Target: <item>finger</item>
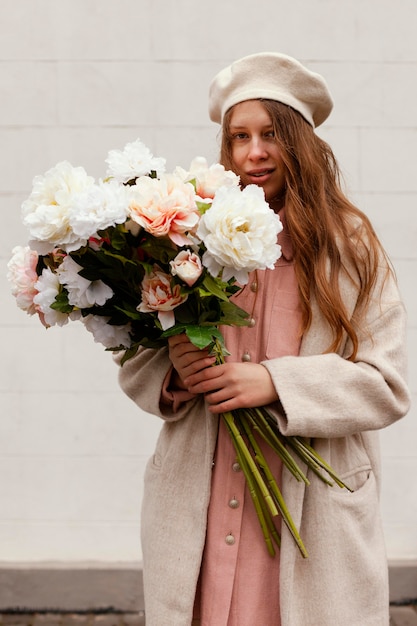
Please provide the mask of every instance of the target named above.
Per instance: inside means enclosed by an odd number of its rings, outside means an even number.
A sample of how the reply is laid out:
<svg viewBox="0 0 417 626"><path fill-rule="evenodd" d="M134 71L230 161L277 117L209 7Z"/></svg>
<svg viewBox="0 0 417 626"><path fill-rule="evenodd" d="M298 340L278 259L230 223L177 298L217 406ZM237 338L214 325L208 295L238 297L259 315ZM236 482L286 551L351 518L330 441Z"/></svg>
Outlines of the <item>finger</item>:
<svg viewBox="0 0 417 626"><path fill-rule="evenodd" d="M184 382L190 390L193 389L193 393L202 393L204 394L219 390L223 386L221 380L222 373L221 366L215 364L215 357L207 357L198 363L205 366L200 369L190 373L184 380Z"/></svg>
<svg viewBox="0 0 417 626"><path fill-rule="evenodd" d="M191 342L185 333L178 333L180 334L173 335L168 338L168 343L171 345L175 345L179 343Z"/></svg>

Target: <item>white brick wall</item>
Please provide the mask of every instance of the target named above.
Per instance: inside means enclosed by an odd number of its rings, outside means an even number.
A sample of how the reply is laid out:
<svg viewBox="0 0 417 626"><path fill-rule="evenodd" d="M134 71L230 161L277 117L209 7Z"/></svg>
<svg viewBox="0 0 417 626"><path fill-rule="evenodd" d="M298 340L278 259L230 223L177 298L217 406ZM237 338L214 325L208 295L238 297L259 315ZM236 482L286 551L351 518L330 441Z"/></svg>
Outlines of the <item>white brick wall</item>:
<svg viewBox="0 0 417 626"><path fill-rule="evenodd" d="M417 300L414 283L417 269L417 171L416 167L417 139L417 52L415 0L290 0L212 0L208 2L179 0L2 0L0 4L0 213L0 288L2 294L0 384L0 561L140 561L139 520L143 468L157 436L159 421L138 411L120 392L112 359L77 325L47 330L16 308L4 275L12 246L26 243L26 233L20 222L20 204L30 190L32 177L65 158L97 177L104 174L106 152L140 136L155 154L167 157L169 169L178 164L185 166L199 153L214 161L217 154L217 128L207 120L207 88L212 75L232 59L260 50L279 50L295 56L326 76L337 104L334 113L320 132L333 146L344 171L348 190L370 217L394 261L409 314L410 382L416 399L417 349ZM416 422L415 406L408 417L381 434L384 475L382 506L390 559L417 559Z"/></svg>

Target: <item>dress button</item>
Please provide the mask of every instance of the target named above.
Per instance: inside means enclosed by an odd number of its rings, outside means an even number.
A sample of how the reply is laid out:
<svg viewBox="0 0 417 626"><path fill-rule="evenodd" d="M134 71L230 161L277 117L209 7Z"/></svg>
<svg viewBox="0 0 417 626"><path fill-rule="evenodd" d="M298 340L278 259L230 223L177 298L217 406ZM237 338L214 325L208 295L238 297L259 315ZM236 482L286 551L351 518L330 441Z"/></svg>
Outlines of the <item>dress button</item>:
<svg viewBox="0 0 417 626"><path fill-rule="evenodd" d="M258 289L258 285L257 281L253 281L250 286L251 291L255 293L256 293Z"/></svg>
<svg viewBox="0 0 417 626"><path fill-rule="evenodd" d="M240 464L238 462L234 462L232 466L232 470L235 472L240 472L241 470Z"/></svg>
<svg viewBox="0 0 417 626"><path fill-rule="evenodd" d="M239 506L239 502L236 498L232 498L229 502L229 507L233 509L237 509Z"/></svg>
<svg viewBox="0 0 417 626"><path fill-rule="evenodd" d="M229 545L233 545L235 542L235 538L232 534L228 534L225 539L226 544Z"/></svg>
<svg viewBox="0 0 417 626"><path fill-rule="evenodd" d="M242 361L245 362L249 362L251 361L251 357L249 353L250 352L245 352L242 356Z"/></svg>
<svg viewBox="0 0 417 626"><path fill-rule="evenodd" d="M256 321L253 317L249 319L249 324L248 322L249 327L253 328L256 324Z"/></svg>

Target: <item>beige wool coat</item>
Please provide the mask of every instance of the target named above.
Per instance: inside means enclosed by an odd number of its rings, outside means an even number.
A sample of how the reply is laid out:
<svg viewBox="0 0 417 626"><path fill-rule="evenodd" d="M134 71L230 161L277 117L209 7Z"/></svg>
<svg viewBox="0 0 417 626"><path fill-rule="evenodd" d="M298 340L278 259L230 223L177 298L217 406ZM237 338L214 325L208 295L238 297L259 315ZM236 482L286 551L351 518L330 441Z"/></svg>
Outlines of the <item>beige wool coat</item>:
<svg viewBox="0 0 417 626"><path fill-rule="evenodd" d="M280 409L273 407L281 432L286 435L298 435L311 438L315 448L353 489L354 493L325 485L313 475L309 487L297 481L284 468L283 477L283 494L309 553L309 559L303 559L284 525L282 532L280 587L281 626L388 626L388 589L386 557L378 502L380 475L378 431L402 417L408 411L409 395L405 380L405 312L392 277L383 281L383 271L368 310L355 363L345 359L350 353L349 341L345 341L338 353L323 354L331 339L326 323L313 304L313 324L303 338L300 356L276 358L263 363L270 373L282 404ZM205 539L207 509L209 505L212 461L216 443L218 418L208 413L202 397L194 397L172 407L161 403L161 387L171 367L167 350L143 349L120 369L120 384L125 393L144 410L165 420L154 453L146 468L142 523L146 625L151 626L190 626ZM350 280L341 278L342 296L352 316L355 312L357 292Z"/></svg>

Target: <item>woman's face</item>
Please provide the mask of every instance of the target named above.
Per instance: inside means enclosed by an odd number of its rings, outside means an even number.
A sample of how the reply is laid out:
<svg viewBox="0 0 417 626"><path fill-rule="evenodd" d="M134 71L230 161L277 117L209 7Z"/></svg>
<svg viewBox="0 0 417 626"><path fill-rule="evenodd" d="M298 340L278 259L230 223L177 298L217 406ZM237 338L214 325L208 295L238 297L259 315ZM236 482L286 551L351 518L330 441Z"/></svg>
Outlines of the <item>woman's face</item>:
<svg viewBox="0 0 417 626"><path fill-rule="evenodd" d="M276 141L271 118L261 102L257 100L247 100L234 106L231 114L229 131L231 137L232 157L235 173L239 175L243 186L254 184L261 186L264 190L266 199L273 208L279 209L282 205L282 199L285 186L284 164L282 159L280 150Z"/></svg>

